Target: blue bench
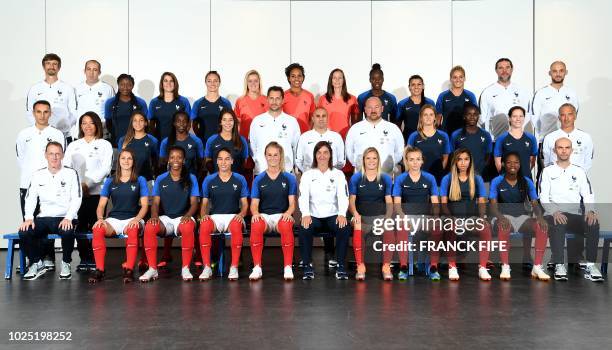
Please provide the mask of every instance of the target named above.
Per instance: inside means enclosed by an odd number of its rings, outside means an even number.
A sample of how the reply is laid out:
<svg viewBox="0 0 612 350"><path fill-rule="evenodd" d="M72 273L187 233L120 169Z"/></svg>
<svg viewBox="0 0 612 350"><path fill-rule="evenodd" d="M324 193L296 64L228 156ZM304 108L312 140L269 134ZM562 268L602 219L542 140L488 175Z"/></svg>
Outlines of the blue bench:
<svg viewBox="0 0 612 350"><path fill-rule="evenodd" d="M4 239L8 240L7 245L7 250L5 270L5 279L9 281L12 277L13 269L13 265L15 246L20 240L19 234L16 233L2 235ZM19 249L19 255L20 263L19 267L21 275L25 274L26 265L25 260L25 256L23 252L23 249ZM92 239L92 233L86 233L84 234L76 234L76 239ZM59 235L53 234L46 237L53 240L62 238Z"/></svg>

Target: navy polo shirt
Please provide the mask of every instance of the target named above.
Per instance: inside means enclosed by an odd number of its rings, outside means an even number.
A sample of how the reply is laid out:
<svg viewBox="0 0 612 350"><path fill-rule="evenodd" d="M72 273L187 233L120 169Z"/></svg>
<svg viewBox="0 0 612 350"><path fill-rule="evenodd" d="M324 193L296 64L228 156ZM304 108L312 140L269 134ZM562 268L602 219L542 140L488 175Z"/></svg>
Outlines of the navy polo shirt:
<svg viewBox="0 0 612 350"><path fill-rule="evenodd" d="M240 135L240 139L242 146L241 150L235 147L232 141L223 139L220 134L215 134L208 139L204 153L204 157L212 159L214 166L214 171L218 171L216 160L218 152L223 148L228 148L232 153L233 162L232 167L232 171L238 173L242 173L244 161L249 157L249 149L247 139Z"/></svg>
<svg viewBox="0 0 612 350"><path fill-rule="evenodd" d="M245 179L241 174L233 173L227 182L223 182L217 173L213 173L205 178L202 184L202 190L201 192L202 198L209 198L209 215L220 214L238 214L240 211L240 204L241 198L247 198L249 194L247 184Z"/></svg>
<svg viewBox="0 0 612 350"><path fill-rule="evenodd" d="M404 141L407 142L408 137L417 130L417 126L420 112L421 108L421 104L415 104L409 96L399 102L398 105L396 122L397 120L397 125L401 125L403 122L403 131ZM425 98L424 104L434 105L434 101L428 98Z"/></svg>
<svg viewBox="0 0 612 350"><path fill-rule="evenodd" d="M363 173L357 171L351 178L349 184L349 195L356 195L356 206L357 210L360 214L365 216L384 215L386 211L385 196L391 196L392 190L392 180L390 176L386 174L381 174L379 180L369 181Z"/></svg>
<svg viewBox="0 0 612 350"><path fill-rule="evenodd" d="M523 194L519 187L518 180L514 187L508 183L503 175L500 175L492 180L490 187L489 199L495 199L499 202L498 207L501 213L517 217L523 215L528 215L529 213L525 207L523 199ZM526 187L524 190L526 193L526 198L532 201L534 200L538 200L538 197L534 183L529 177L524 177L526 183ZM518 230L520 228L514 228Z"/></svg>
<svg viewBox="0 0 612 350"><path fill-rule="evenodd" d="M444 131L436 130L436 133L430 137L423 138L418 132L414 132L409 136L407 144L420 149L423 154L424 162L422 168L425 171L430 173L435 176L437 181L440 181L445 172L442 165L442 156L447 155L451 153L450 142L448 136Z"/></svg>
<svg viewBox="0 0 612 350"><path fill-rule="evenodd" d="M123 102L115 96L108 99L105 104L105 120L111 120L112 124L112 129L108 131L111 133L111 142L115 147L117 144L117 140L122 137L127 133L127 130L131 116L134 111L139 110L146 116L148 115L148 111L146 103L141 97L135 97L136 104L131 103L133 101Z"/></svg>
<svg viewBox="0 0 612 350"><path fill-rule="evenodd" d="M477 132L472 134L472 133L467 132L465 128L462 128L454 131L451 137L451 149L455 150L463 147L468 149L471 153L474 164L474 169L477 174L481 174L486 165L485 161L486 157L492 153L493 149L492 137L491 137L490 133L481 128L478 128Z"/></svg>
<svg viewBox="0 0 612 350"><path fill-rule="evenodd" d="M473 93L464 89L460 95L456 96L449 90L444 91L439 95L435 106L438 113L443 114L443 119L441 129L445 130L448 134L452 134L456 130L464 127L464 122L463 117L464 111L464 104L468 102L474 105L478 106L477 99Z"/></svg>
<svg viewBox="0 0 612 350"><path fill-rule="evenodd" d="M422 171L420 177L417 181L413 181L407 172L400 174L395 180L392 193L393 197L401 197L402 208L405 214L416 215L426 215L431 214L431 196L438 196L438 188L436 180L434 176L428 172Z"/></svg>
<svg viewBox="0 0 612 350"><path fill-rule="evenodd" d="M172 123L172 118L175 113L181 111L190 115L191 109L189 101L184 96L178 96L178 98L170 102L165 102L162 98L156 97L152 99L149 105L149 114L148 116L149 120L157 120L160 140L168 137L171 131Z"/></svg>
<svg viewBox="0 0 612 350"><path fill-rule="evenodd" d="M198 183L195 175L191 174L190 173L187 186L186 188L179 180L175 182L168 171L158 176L155 182L152 195L160 197L160 209L163 214L171 218L175 218L184 216L191 206L190 197L200 197Z"/></svg>
<svg viewBox="0 0 612 350"><path fill-rule="evenodd" d="M154 167L158 162L158 157L159 151L157 139L148 133L146 136L140 139L133 139L126 147L134 152L135 156L134 165L136 167L136 171L139 176L143 176L147 181L153 179L154 171ZM124 137L119 139L118 148L120 151L123 147Z"/></svg>
<svg viewBox="0 0 612 350"><path fill-rule="evenodd" d="M219 116L220 112L223 108L232 109L230 101L223 97L219 97L216 101L212 102L208 101L204 96L194 102L191 112L191 120L198 120L200 124L200 134L198 135L205 144L210 137L219 131Z"/></svg>
<svg viewBox="0 0 612 350"><path fill-rule="evenodd" d="M297 196L297 182L295 176L287 172L281 172L274 180L270 178L268 174L264 171L255 177L252 187L251 194L251 198L255 199L255 198L259 199L259 212L270 215L274 214L278 214L286 212L289 206L288 196Z"/></svg>
<svg viewBox="0 0 612 350"><path fill-rule="evenodd" d="M515 138L507 132L505 132L496 139L494 150L494 157L501 157L510 152L517 152L520 157L520 171L521 175L531 178L530 157L538 155L538 144L536 139L531 133L524 132L520 139Z"/></svg>
<svg viewBox="0 0 612 350"><path fill-rule="evenodd" d="M191 174L196 174L197 170L197 165L198 161L204 158L204 147L202 142L196 135L190 134L185 140L176 140L174 145L168 145L168 138L166 138L161 142L159 154L160 158L166 158L169 156L167 151L169 146L177 146L182 147L185 151L185 166Z"/></svg>
<svg viewBox="0 0 612 350"><path fill-rule="evenodd" d="M115 183L113 178L111 177L106 178L101 191L100 196L110 198L113 205L108 217L123 220L134 218L138 213L140 209L140 198L149 196L147 183L144 177L139 176L136 181L124 182Z"/></svg>
<svg viewBox="0 0 612 350"><path fill-rule="evenodd" d="M383 107L383 111L381 117L387 121L394 122L397 115L397 100L395 96L383 90L383 95L379 96ZM360 94L357 99L358 101L359 109L365 118L365 103L368 98L374 96L370 90Z"/></svg>
<svg viewBox="0 0 612 350"><path fill-rule="evenodd" d="M470 194L469 181L466 180L465 182L459 181L461 194L461 199L458 201L452 201L448 198L448 206L453 216L476 216L479 214L478 209L478 198L485 197L485 199L487 195L485 186L481 176L475 174L475 191L474 198L470 198ZM451 181L451 174L449 173L443 177L440 187L440 197L447 197L449 196Z"/></svg>

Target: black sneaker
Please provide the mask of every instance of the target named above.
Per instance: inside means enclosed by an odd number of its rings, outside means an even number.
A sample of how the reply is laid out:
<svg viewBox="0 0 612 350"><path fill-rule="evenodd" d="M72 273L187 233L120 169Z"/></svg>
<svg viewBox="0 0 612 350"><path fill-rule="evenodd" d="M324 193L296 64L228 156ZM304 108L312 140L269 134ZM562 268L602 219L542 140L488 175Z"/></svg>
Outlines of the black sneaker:
<svg viewBox="0 0 612 350"><path fill-rule="evenodd" d="M311 264L307 266L304 266L303 280L313 280L314 278L314 270L312 266L312 264Z"/></svg>
<svg viewBox="0 0 612 350"><path fill-rule="evenodd" d="M324 265L328 267L329 268L336 268L338 265L338 263L333 254L329 253L325 253L324 261Z"/></svg>
<svg viewBox="0 0 612 350"><path fill-rule="evenodd" d="M103 280L105 276L105 272L97 269L95 269L91 274L88 280L89 283L94 284L99 282Z"/></svg>
<svg viewBox="0 0 612 350"><path fill-rule="evenodd" d="M123 280L124 284L131 283L134 281L134 273L132 269L124 269Z"/></svg>
<svg viewBox="0 0 612 350"><path fill-rule="evenodd" d="M84 272L89 271L89 263L85 262L86 261L82 261L77 265L76 270L78 272Z"/></svg>
<svg viewBox="0 0 612 350"><path fill-rule="evenodd" d="M337 280L347 280L348 278L348 276L343 265L337 265L336 275L335 273L335 275Z"/></svg>
<svg viewBox="0 0 612 350"><path fill-rule="evenodd" d="M297 265L298 268L304 268L304 265L303 260L299 260L299 263Z"/></svg>

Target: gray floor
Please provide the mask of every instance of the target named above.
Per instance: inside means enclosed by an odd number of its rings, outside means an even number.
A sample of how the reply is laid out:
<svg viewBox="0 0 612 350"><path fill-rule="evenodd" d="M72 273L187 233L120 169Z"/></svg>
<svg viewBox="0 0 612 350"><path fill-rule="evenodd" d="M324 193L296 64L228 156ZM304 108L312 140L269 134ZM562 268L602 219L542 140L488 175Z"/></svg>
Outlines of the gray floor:
<svg viewBox="0 0 612 350"><path fill-rule="evenodd" d="M536 282L514 265L512 282L502 282L496 279L489 283L478 282L474 265L470 264L461 274L461 281L452 283L445 279L434 284L420 275L405 282L386 283L380 280L377 265L370 265L367 282L339 281L326 274L319 264L315 281L282 282L278 247L264 252L264 280L254 283L248 281L249 267L242 268L240 282L231 282L218 278L206 283L184 283L178 279L180 250L175 249L175 262L155 283L123 285L119 265L124 254L122 249L109 249L108 279L99 285L88 286L85 275L75 274L71 281L58 281L58 271L38 281L21 281L18 274L0 288L0 348L11 347L8 337L9 330L53 330L72 331L71 343L19 344L16 348L113 348L117 349L170 348L294 349L397 349L416 348L439 349L448 347L502 349L511 348L534 349L612 349L611 325L612 297L608 281L598 284L586 280L578 273L571 274L569 282ZM315 250L315 261L322 262L321 251ZM250 265L249 252L245 249L245 266ZM5 251L0 256L4 262Z"/></svg>

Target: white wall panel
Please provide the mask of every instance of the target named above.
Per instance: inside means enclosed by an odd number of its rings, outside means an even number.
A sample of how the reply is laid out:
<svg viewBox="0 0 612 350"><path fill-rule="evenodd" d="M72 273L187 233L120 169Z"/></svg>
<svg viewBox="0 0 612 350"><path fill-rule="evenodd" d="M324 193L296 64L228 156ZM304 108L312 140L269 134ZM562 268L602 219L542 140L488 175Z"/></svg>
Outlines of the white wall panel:
<svg viewBox="0 0 612 350"><path fill-rule="evenodd" d="M448 74L451 67L451 6L449 1L382 1L373 3L372 20L372 55L373 63L380 63L385 74L385 80L384 89L394 94L400 100L409 95L407 87L409 77L414 74L420 74L424 79L426 96L435 99L445 86ZM365 81L369 80L366 74Z"/></svg>
<svg viewBox="0 0 612 350"><path fill-rule="evenodd" d="M612 83L612 71L608 68L612 59L612 48L609 44L609 36L612 31L610 16L612 12L612 2L605 0L574 1L537 0L535 11L535 42L536 46L535 59L537 88L543 86L551 81L547 74L550 63L556 60L562 60L566 62L569 73L566 78L565 83L577 91L580 102L580 109L576 125L592 135L595 146L595 155L591 175L597 203L612 203L612 188L609 184L609 175L611 171L612 150L608 145L611 127L610 116L612 109L612 100L610 94ZM604 221L603 227L612 228L612 218L604 212L601 216Z"/></svg>
<svg viewBox="0 0 612 350"><path fill-rule="evenodd" d="M480 0L478 1L456 1L452 2L453 10L453 64L463 66L466 70L466 88L475 93L478 98L483 89L497 80L494 67L498 58L507 57L512 60L514 67L512 81L524 87L531 92L533 88L533 46L532 33L533 21L532 0ZM449 69L444 73L448 76Z"/></svg>
<svg viewBox="0 0 612 350"><path fill-rule="evenodd" d="M131 0L130 5L130 43L129 47L130 63L130 73L135 77L137 86L136 90L139 95L148 101L159 93L158 88L160 76L165 70L175 73L180 85L180 94L189 98L191 102L201 96L205 90L204 83L204 74L209 70L210 56L209 44L210 12L210 1L188 0L175 2L159 0Z"/></svg>
<svg viewBox="0 0 612 350"><path fill-rule="evenodd" d="M303 86L317 96L326 92L329 73L336 68L340 68L344 71L350 93L356 96L369 87L368 74L370 67L370 3L361 1L299 1L292 4L292 61L301 63L305 68L307 76ZM282 86L288 88L288 81L284 78Z"/></svg>
<svg viewBox="0 0 612 350"><path fill-rule="evenodd" d="M65 0L47 1L47 50L58 54L62 59L62 69L60 73L60 78L74 86L84 80L84 64L87 59L98 59L102 65L102 79L116 86L115 80L119 74L127 71L128 65L128 2L121 0L110 0L106 1L84 0L79 1Z"/></svg>
<svg viewBox="0 0 612 350"><path fill-rule="evenodd" d="M212 0L212 31L211 42L212 52L211 67L221 74L222 81L220 90L222 95L230 98L232 102L243 93L243 82L245 73L253 68L261 74L264 90L273 85L282 85L285 81L283 69L289 62L289 1L242 1Z"/></svg>
<svg viewBox="0 0 612 350"><path fill-rule="evenodd" d="M15 141L18 133L28 125L25 116L26 95L30 86L45 77L41 64L41 60L45 53L44 0L30 0L16 2L12 1L4 3L0 17L0 40L4 49L0 57L0 103L2 107L3 121L0 131L0 157L5 160L0 191L0 196L3 200L0 204L0 233L14 233L21 220L21 214L19 202L19 173L15 156ZM0 247L6 247L6 241L0 239Z"/></svg>

